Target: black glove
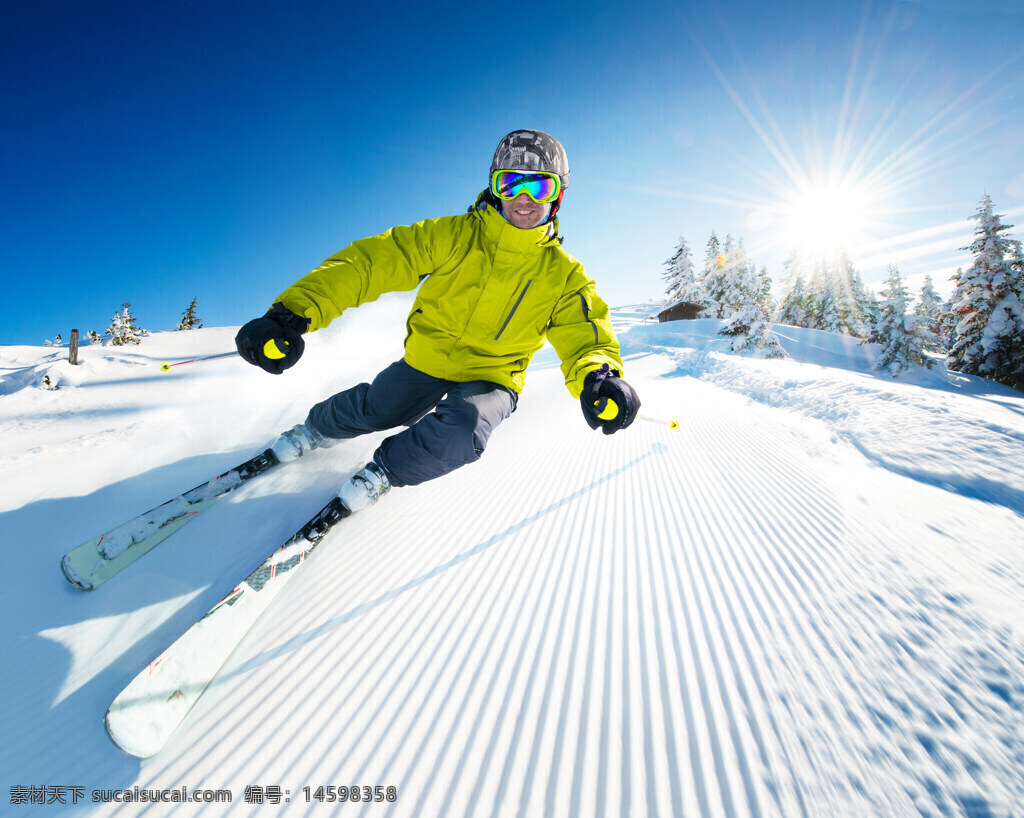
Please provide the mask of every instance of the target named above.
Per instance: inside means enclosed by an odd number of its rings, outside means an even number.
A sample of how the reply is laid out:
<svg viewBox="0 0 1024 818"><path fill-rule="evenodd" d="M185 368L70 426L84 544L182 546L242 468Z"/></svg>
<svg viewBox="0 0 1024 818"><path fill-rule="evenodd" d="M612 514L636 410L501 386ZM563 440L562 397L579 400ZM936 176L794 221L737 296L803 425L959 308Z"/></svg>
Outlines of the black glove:
<svg viewBox="0 0 1024 818"><path fill-rule="evenodd" d="M266 314L243 325L235 338L238 353L244 360L273 374L280 374L298 362L304 350L302 334L310 323L309 319L296 314L276 302Z"/></svg>
<svg viewBox="0 0 1024 818"><path fill-rule="evenodd" d="M638 396L631 386L619 378L617 372L604 363L601 369L590 372L586 377L580 399L585 419L592 429L602 428L604 434L609 435L621 429L627 428L634 420L641 404Z"/></svg>

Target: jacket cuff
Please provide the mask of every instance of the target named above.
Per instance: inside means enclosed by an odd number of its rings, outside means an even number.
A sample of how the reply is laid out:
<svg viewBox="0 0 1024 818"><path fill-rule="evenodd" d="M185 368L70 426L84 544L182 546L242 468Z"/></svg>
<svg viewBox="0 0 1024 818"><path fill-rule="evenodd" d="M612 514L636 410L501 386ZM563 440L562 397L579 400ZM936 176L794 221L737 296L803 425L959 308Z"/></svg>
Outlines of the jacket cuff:
<svg viewBox="0 0 1024 818"><path fill-rule="evenodd" d="M290 310L281 302L276 302L267 313L284 326L300 334L305 333L308 329L311 322L309 318L297 314Z"/></svg>

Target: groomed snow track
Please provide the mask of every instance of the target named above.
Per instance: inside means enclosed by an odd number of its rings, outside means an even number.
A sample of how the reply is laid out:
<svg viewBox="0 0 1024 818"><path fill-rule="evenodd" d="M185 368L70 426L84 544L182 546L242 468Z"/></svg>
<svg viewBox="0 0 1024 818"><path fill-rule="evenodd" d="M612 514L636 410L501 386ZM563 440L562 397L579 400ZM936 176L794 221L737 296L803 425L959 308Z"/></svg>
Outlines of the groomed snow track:
<svg viewBox="0 0 1024 818"><path fill-rule="evenodd" d="M588 432L549 375L552 394L525 405L480 463L438 484L393 493L379 508L345 522L245 643L162 759L158 779L187 780L193 763L233 782L280 784L292 794L282 812L304 813L304 785L394 785L399 802L348 809L360 815L573 816L915 815L928 809L999 811L991 795L1014 781L1024 728L1018 702L998 685L1021 660L997 635L978 628L963 600L908 574L895 554L881 496L869 489L841 500L853 465L815 456L815 440L758 406L694 380L677 380L654 399L686 416L679 432L642 422L612 439ZM999 786L986 790L979 768Z"/></svg>

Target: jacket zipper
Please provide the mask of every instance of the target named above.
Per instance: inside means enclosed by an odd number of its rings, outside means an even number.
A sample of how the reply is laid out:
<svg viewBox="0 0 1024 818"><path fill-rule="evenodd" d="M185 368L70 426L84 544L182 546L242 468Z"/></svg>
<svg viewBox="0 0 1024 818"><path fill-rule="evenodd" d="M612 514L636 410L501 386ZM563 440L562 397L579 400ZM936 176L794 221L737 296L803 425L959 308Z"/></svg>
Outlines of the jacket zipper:
<svg viewBox="0 0 1024 818"><path fill-rule="evenodd" d="M494 340L498 340L511 320L519 306L529 287L533 280L528 280L508 315L494 339Z"/></svg>

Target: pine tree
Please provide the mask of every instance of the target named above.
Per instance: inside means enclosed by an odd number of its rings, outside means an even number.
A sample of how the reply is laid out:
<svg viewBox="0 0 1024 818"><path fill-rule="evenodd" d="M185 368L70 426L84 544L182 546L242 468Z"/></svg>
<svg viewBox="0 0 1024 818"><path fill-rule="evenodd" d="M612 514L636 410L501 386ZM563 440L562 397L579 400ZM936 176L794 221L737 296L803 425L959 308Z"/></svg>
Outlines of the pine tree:
<svg viewBox="0 0 1024 818"><path fill-rule="evenodd" d="M879 323L869 340L881 346L880 355L873 365L876 370L887 369L893 376L897 376L914 365L932 366L932 361L925 353L925 346L932 338L927 322L912 314L907 315L908 292L902 281L899 270L894 266L889 269L889 277L882 292Z"/></svg>
<svg viewBox="0 0 1024 818"><path fill-rule="evenodd" d="M661 279L666 282L666 304L672 304L684 301L696 301L700 298L697 279L691 252L685 238L681 237L672 257L665 262L667 269Z"/></svg>
<svg viewBox="0 0 1024 818"><path fill-rule="evenodd" d="M726 259L722 252L721 244L716 234L713 230L706 246L706 253L698 285L699 295L697 301L711 317L718 317L719 303L715 296L721 289L720 279L723 274Z"/></svg>
<svg viewBox="0 0 1024 818"><path fill-rule="evenodd" d="M872 297L846 253L842 252L830 261L820 256L815 263L814 270L809 282L793 295L799 295L801 300L787 296L783 301L785 316L780 315L780 322L817 329L832 333L849 335L863 339L869 336L871 328Z"/></svg>
<svg viewBox="0 0 1024 818"><path fill-rule="evenodd" d="M721 245L716 248L720 251L711 259L712 242L709 242L709 255L704 267L709 270L702 285L705 307L704 313L706 317L730 318L750 301L755 300L758 287L758 277L754 266L747 257L743 241L736 242L730 233ZM712 235L713 242L717 246L717 239Z"/></svg>
<svg viewBox="0 0 1024 818"><path fill-rule="evenodd" d="M939 341L943 349L947 351L952 348L956 338L956 329L957 320L955 312L953 310L954 303L952 297L942 304L937 330ZM958 268L952 279L955 282L962 273L962 269Z"/></svg>
<svg viewBox="0 0 1024 818"><path fill-rule="evenodd" d="M808 327L810 322L808 312L806 285L803 275L799 256L794 252L793 256L785 262L786 275L783 290L784 294L779 304L777 323L798 327Z"/></svg>
<svg viewBox="0 0 1024 818"><path fill-rule="evenodd" d="M824 262L819 260L815 265L807 282L804 304L807 321L806 327L813 329L821 329L821 317L823 309L825 282Z"/></svg>
<svg viewBox="0 0 1024 818"><path fill-rule="evenodd" d="M844 250L835 259L831 270L838 314L838 332L860 338L867 338L870 330L865 319L867 292L859 273Z"/></svg>
<svg viewBox="0 0 1024 818"><path fill-rule="evenodd" d="M770 285L770 278L767 282L767 291L763 293L763 283L756 268L755 264L747 255L743 239L741 237L731 255L730 264L729 288L727 292L727 303L735 310L743 309L748 303L755 302L760 304L771 300Z"/></svg>
<svg viewBox="0 0 1024 818"><path fill-rule="evenodd" d="M941 309L943 303L940 295L935 289L931 275L927 275L922 286L921 293L914 310L915 314L928 317L933 320L938 321Z"/></svg>
<svg viewBox="0 0 1024 818"><path fill-rule="evenodd" d="M812 327L827 332L838 334L842 328L842 323L836 289L836 280L826 262L822 257L815 265L814 275L811 282L810 305L811 309Z"/></svg>
<svg viewBox="0 0 1024 818"><path fill-rule="evenodd" d="M869 338L874 333L880 320L881 312L877 297L873 291L865 288L865 295L862 304L862 314L866 333Z"/></svg>
<svg viewBox="0 0 1024 818"><path fill-rule="evenodd" d="M770 322L775 306L771 291L771 279L765 267L758 273L754 264L747 256L742 239L736 244L729 235L721 248L723 260L720 273L715 280L719 286L714 294L718 303L718 317L729 318L727 323L719 333L732 338L732 351L764 358L782 358L787 357L777 337L770 329Z"/></svg>
<svg viewBox="0 0 1024 818"><path fill-rule="evenodd" d="M1018 308L1014 320L1018 329L1007 346L1010 351L1009 365L1011 372L1004 382L1012 385L1018 389L1024 388L1024 310ZM1017 297L1018 304L1024 303L1024 245L1018 240L1015 245L1011 268L1014 292ZM1008 317L1013 311L1010 306L1007 313Z"/></svg>
<svg viewBox="0 0 1024 818"><path fill-rule="evenodd" d="M121 312L115 312L112 322L105 333L111 337L111 343L116 346L131 344L139 344L141 337L147 334L146 330L139 328L130 310L130 304L125 302Z"/></svg>
<svg viewBox="0 0 1024 818"><path fill-rule="evenodd" d="M732 338L731 347L733 352L746 354L761 358L784 358L788 357L777 336L771 329L769 315L765 310L763 302L752 299L734 313L727 324L721 329L719 334Z"/></svg>
<svg viewBox="0 0 1024 818"><path fill-rule="evenodd" d="M974 261L969 269L958 276L953 296L953 311L957 319L955 330L956 337L949 352L948 365L952 370L983 376L1017 387L1024 386L1024 283L1022 279L1020 242L1003 235L1013 226L1002 224L1000 215L994 213L992 199L986 194L981 201L978 210L971 218L978 222L974 241L969 248L974 255Z"/></svg>
<svg viewBox="0 0 1024 818"><path fill-rule="evenodd" d="M809 323L809 318L807 314L805 284L801 274L795 280L792 286L783 298L779 306L778 323L798 327L807 327Z"/></svg>
<svg viewBox="0 0 1024 818"><path fill-rule="evenodd" d="M181 319L177 327L178 331L193 329L197 329L202 327L202 322L196 313L197 303L197 297L194 297L188 308L184 311Z"/></svg>
<svg viewBox="0 0 1024 818"><path fill-rule="evenodd" d="M772 293L772 280L765 265L761 269L756 278L756 288L754 294L755 300L761 308L764 315L769 318L774 315L777 309L777 304Z"/></svg>
<svg viewBox="0 0 1024 818"><path fill-rule="evenodd" d="M914 308L914 313L919 319L928 323L931 332L936 339L932 347L937 351L947 349L940 326L943 304L941 297L935 289L931 275L925 277L920 296Z"/></svg>

